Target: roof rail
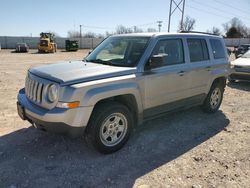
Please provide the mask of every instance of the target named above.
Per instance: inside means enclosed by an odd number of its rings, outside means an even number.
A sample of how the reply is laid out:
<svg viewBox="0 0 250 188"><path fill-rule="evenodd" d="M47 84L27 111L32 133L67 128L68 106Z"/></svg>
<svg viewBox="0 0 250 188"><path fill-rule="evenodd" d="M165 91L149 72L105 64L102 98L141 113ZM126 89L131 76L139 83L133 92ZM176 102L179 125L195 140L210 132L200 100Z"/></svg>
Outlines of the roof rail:
<svg viewBox="0 0 250 188"><path fill-rule="evenodd" d="M181 30L180 33L193 33L204 34L211 35L218 36L220 35L206 32L192 31L187 31Z"/></svg>

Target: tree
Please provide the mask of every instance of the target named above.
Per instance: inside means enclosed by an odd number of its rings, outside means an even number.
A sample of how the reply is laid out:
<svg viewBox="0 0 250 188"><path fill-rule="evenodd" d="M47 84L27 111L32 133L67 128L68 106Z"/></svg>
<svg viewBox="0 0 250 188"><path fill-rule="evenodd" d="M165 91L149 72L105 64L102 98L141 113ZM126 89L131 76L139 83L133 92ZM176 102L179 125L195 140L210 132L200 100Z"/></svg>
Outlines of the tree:
<svg viewBox="0 0 250 188"><path fill-rule="evenodd" d="M187 15L183 21L183 23L182 25L180 20L179 25L179 31L183 30L184 31L192 31L194 28L196 21L195 19L188 16Z"/></svg>
<svg viewBox="0 0 250 188"><path fill-rule="evenodd" d="M148 27L147 32L156 32L158 31L154 28L149 28Z"/></svg>
<svg viewBox="0 0 250 188"><path fill-rule="evenodd" d="M68 38L80 38L81 34L80 36L80 32L76 31L71 31L73 30L69 31L68 32L67 34Z"/></svg>
<svg viewBox="0 0 250 188"><path fill-rule="evenodd" d="M241 20L235 17L233 18L228 22L224 24L223 25L224 30L226 34L226 37L230 38L232 37L236 38L234 37L250 37L250 29L243 24Z"/></svg>
<svg viewBox="0 0 250 188"><path fill-rule="evenodd" d="M92 32L88 32L84 34L83 37L84 38L96 38L97 36L98 35Z"/></svg>
<svg viewBox="0 0 250 188"><path fill-rule="evenodd" d="M215 27L213 27L212 30L207 30L208 33L211 33L217 35L221 35L221 32L219 28Z"/></svg>
<svg viewBox="0 0 250 188"><path fill-rule="evenodd" d="M134 26L133 34L134 33L143 33L143 30L142 29L137 27L138 26Z"/></svg>
<svg viewBox="0 0 250 188"><path fill-rule="evenodd" d="M133 30L130 28L126 28L126 27L122 25L118 25L116 29L116 34L120 34L133 33Z"/></svg>
<svg viewBox="0 0 250 188"><path fill-rule="evenodd" d="M243 34L239 31L238 31L236 27L233 27L229 28L229 29L226 33L226 37L229 38L239 38L243 37Z"/></svg>
<svg viewBox="0 0 250 188"><path fill-rule="evenodd" d="M105 35L106 38L110 36L114 35L114 33L109 33L111 32L107 31L106 30Z"/></svg>

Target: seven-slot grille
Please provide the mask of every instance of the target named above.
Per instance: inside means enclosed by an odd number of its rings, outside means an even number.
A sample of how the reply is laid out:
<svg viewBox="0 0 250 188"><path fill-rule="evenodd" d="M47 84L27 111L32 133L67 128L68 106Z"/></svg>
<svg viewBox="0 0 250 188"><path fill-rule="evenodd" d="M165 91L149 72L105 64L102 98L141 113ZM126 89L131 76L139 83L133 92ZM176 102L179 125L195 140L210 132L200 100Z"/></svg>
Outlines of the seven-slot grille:
<svg viewBox="0 0 250 188"><path fill-rule="evenodd" d="M44 84L37 82L39 81L33 80L28 76L26 77L25 90L26 96L31 100L35 102L40 103L42 102L42 97L44 86Z"/></svg>

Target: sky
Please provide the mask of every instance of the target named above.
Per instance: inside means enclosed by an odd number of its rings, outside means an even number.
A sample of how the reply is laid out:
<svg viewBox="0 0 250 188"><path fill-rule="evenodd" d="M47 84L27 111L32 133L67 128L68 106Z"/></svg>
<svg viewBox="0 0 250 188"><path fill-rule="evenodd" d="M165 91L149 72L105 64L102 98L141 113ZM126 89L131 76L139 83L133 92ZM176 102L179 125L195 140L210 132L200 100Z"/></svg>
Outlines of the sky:
<svg viewBox="0 0 250 188"><path fill-rule="evenodd" d="M153 28L158 29L156 21L163 21L162 31L167 32L168 19L169 15L170 0L105 0L90 0L92 1L82 0L44 0L40 1L32 0L0 0L1 9L0 10L0 36L39 36L40 32L52 31L57 33L62 37L67 37L68 31L79 31L79 25L82 25L82 33L93 32L103 34L107 31L114 32L118 24L128 27L136 26L142 29ZM211 30L214 26L223 30L222 24L227 22L234 17L238 18L248 27L250 27L250 0L186 0L185 7L184 16L190 16L196 20L195 31L204 31ZM171 32L176 32L181 18L180 11L175 11L172 16L171 23ZM178 3L182 0L174 0Z"/></svg>

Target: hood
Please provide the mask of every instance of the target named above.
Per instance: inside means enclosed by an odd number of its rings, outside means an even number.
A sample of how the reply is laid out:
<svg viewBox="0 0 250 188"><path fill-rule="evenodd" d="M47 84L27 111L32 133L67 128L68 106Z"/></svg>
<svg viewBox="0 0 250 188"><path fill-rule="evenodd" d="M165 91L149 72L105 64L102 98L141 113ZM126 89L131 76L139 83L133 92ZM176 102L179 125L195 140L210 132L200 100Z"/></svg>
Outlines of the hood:
<svg viewBox="0 0 250 188"><path fill-rule="evenodd" d="M35 75L64 85L73 84L81 82L85 82L90 81L102 79L119 76L127 75L132 74L136 72L136 68L134 67L122 67L106 65L88 62L78 61L74 61L70 62L65 62L47 65L38 67L32 68L28 71Z"/></svg>
<svg viewBox="0 0 250 188"><path fill-rule="evenodd" d="M232 65L240 66L245 67L250 67L250 58L243 58L241 57L231 62Z"/></svg>

